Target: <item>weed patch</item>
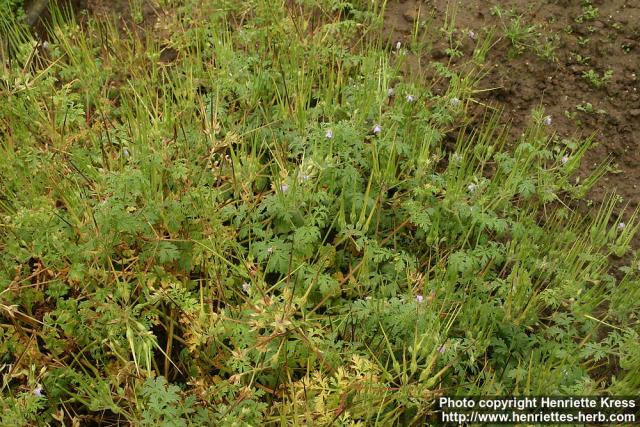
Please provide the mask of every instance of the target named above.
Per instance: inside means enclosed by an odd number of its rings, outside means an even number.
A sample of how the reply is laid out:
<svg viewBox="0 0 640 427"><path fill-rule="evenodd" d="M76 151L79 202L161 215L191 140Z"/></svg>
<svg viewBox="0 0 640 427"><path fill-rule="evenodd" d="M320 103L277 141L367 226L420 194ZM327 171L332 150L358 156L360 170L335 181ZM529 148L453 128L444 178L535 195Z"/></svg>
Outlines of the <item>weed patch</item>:
<svg viewBox="0 0 640 427"><path fill-rule="evenodd" d="M200 2L191 0L174 7L163 23L167 38L128 32L109 21L88 19L83 25L54 7L47 45L33 39L14 18L2 52L12 52L2 64L0 118L0 356L2 360L2 424L93 422L144 425L188 425L349 424L410 425L432 419L437 395L636 395L640 387L637 313L640 289L636 259L614 278L608 259L627 255L638 230L637 210L623 220L615 194L591 216L570 209L605 172L606 164L584 179L575 175L592 140L557 141L551 118L541 107L534 110L524 133L515 142L489 110L479 126L469 124L470 108L481 103L477 98L483 60L455 70L442 64L432 67L449 88L439 95L427 84L409 80L400 73L401 52L393 51L373 32L383 12L375 2L355 2L349 7L337 2ZM515 21L513 45L525 44L530 31ZM481 43L475 59L484 57L489 44ZM170 48L173 60L161 59Z"/></svg>

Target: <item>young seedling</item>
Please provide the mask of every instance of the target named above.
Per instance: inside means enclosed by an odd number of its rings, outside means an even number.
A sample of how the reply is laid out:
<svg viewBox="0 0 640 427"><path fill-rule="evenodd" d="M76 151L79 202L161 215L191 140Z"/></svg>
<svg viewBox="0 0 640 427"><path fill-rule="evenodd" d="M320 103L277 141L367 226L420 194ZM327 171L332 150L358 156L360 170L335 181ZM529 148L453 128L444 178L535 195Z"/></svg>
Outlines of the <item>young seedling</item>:
<svg viewBox="0 0 640 427"><path fill-rule="evenodd" d="M592 86L596 88L600 88L606 85L611 79L613 75L613 70L609 70L605 71L602 75L598 74L595 70L591 69L582 73L582 77L588 81Z"/></svg>

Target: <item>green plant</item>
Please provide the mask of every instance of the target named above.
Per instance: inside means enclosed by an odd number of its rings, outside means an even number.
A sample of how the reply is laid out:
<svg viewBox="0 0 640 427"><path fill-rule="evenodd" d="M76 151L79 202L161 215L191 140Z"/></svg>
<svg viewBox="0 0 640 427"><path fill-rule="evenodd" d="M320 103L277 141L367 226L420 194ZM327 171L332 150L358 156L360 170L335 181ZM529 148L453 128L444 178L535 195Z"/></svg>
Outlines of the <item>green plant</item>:
<svg viewBox="0 0 640 427"><path fill-rule="evenodd" d="M0 0L0 7L3 13L0 17L0 22L3 35L5 35L12 32L13 28L12 28L19 20L24 18L24 9L21 1L17 0Z"/></svg>
<svg viewBox="0 0 640 427"><path fill-rule="evenodd" d="M577 105L576 108L579 111L590 114L606 114L606 111L601 109L596 110L592 104L588 102L584 102L582 103Z"/></svg>
<svg viewBox="0 0 640 427"><path fill-rule="evenodd" d="M441 32L444 33L448 40L449 47L445 51L448 56L453 59L462 57L463 53L460 49L463 43L458 39L455 38L456 29L455 26L457 13L457 9L454 5L453 7L447 7L447 9L444 20L443 25L440 29Z"/></svg>
<svg viewBox="0 0 640 427"><path fill-rule="evenodd" d="M511 43L513 50L516 54L520 54L527 48L532 46L537 35L537 27L534 25L525 25L523 22L523 17L520 15L512 15L509 20L508 24L504 25L504 29L505 35Z"/></svg>
<svg viewBox="0 0 640 427"><path fill-rule="evenodd" d="M560 42L560 37L557 35L553 35L555 36L548 37L543 41L536 42L534 49L537 55L542 58L548 61L557 61L556 52Z"/></svg>
<svg viewBox="0 0 640 427"><path fill-rule="evenodd" d="M575 60L578 64L582 65L586 65L590 62L591 58L591 57L586 56L582 56L581 54L576 53L575 56Z"/></svg>
<svg viewBox="0 0 640 427"><path fill-rule="evenodd" d="M585 2L582 7L582 14L575 18L576 23L581 23L595 20L599 15L599 9L588 2Z"/></svg>
<svg viewBox="0 0 640 427"><path fill-rule="evenodd" d="M574 111L565 110L564 113L565 117L566 117L571 120L575 120L577 115L578 114Z"/></svg>
<svg viewBox="0 0 640 427"><path fill-rule="evenodd" d="M607 70L601 75L592 69L583 72L582 76L595 88L600 88L606 85L611 79L613 75L613 70Z"/></svg>
<svg viewBox="0 0 640 427"><path fill-rule="evenodd" d="M144 19L142 9L143 5L141 0L129 0L130 9L132 17L134 21L135 22L139 24L142 23L143 19Z"/></svg>
<svg viewBox="0 0 640 427"><path fill-rule="evenodd" d="M617 31L622 31L623 27L623 25L621 23L617 22L613 22L611 25L611 27Z"/></svg>
<svg viewBox="0 0 640 427"><path fill-rule="evenodd" d="M579 46L585 46L590 40L588 37L584 36L578 36L577 38L577 42Z"/></svg>
<svg viewBox="0 0 640 427"><path fill-rule="evenodd" d="M0 0L0 27L0 55L5 58L15 54L20 45L24 44L29 38L28 30L25 21L25 13L20 0Z"/></svg>
<svg viewBox="0 0 640 427"><path fill-rule="evenodd" d="M476 48L474 49L473 58L478 64L484 64L488 53L496 42L494 29L491 29L484 33L479 36L476 34L477 39Z"/></svg>
<svg viewBox="0 0 640 427"><path fill-rule="evenodd" d="M638 394L640 379L636 366L639 326L632 314L639 311L637 258L619 272L610 264L610 256L629 256L640 226L636 211L623 214L618 197L610 196L598 210L586 213L572 209L611 165L606 161L588 176L576 175L592 139L557 140L546 111L536 107L522 135L515 140L490 109L482 122L472 119L468 106L479 105L484 58L492 45L491 31L478 44L474 58L459 68L437 62L431 68L448 84L444 93L403 73L404 55L390 54L377 29L383 12L379 2L298 2L258 2L167 2L166 31L139 33L93 17L82 24L53 6L46 51L16 21L9 26L15 45L10 60L3 56L0 113L0 356L6 374L0 402L3 425L98 423L142 425L418 425L433 422L434 395L550 394L555 395ZM452 11L443 31L455 48Z"/></svg>
<svg viewBox="0 0 640 427"><path fill-rule="evenodd" d="M590 114L595 112L595 110L592 104L588 102L583 102L585 103L578 104L576 107L577 110Z"/></svg>
<svg viewBox="0 0 640 427"><path fill-rule="evenodd" d="M514 56L522 54L527 50L533 51L541 58L550 61L557 61L556 53L560 40L559 35L547 36L545 38L541 27L533 24L529 25L524 22L523 15L520 15L513 11L507 11L502 9L497 5L491 8L491 13L501 19L504 34L511 44L510 55Z"/></svg>

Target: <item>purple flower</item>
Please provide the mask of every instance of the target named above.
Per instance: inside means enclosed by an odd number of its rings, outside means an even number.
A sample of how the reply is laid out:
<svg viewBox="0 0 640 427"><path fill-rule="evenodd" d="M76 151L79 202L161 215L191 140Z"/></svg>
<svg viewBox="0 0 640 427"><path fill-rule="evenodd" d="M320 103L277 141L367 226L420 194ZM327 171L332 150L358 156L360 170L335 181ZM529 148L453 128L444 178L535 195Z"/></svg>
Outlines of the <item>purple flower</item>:
<svg viewBox="0 0 640 427"><path fill-rule="evenodd" d="M626 226L627 225L623 222L620 222L618 225L618 230L624 230Z"/></svg>
<svg viewBox="0 0 640 427"><path fill-rule="evenodd" d="M124 156L125 158L129 158L130 156L130 154L127 148L126 147L123 151Z"/></svg>
<svg viewBox="0 0 640 427"><path fill-rule="evenodd" d="M548 126L552 125L553 121L551 116L549 115L543 119L543 123L547 126Z"/></svg>
<svg viewBox="0 0 640 427"><path fill-rule="evenodd" d="M445 352L445 348L444 345L441 345L438 349L438 350L440 353L444 353Z"/></svg>
<svg viewBox="0 0 640 427"><path fill-rule="evenodd" d="M382 131L382 129L380 125L378 124L376 124L373 129L373 133L377 135L378 134Z"/></svg>
<svg viewBox="0 0 640 427"><path fill-rule="evenodd" d="M330 129L328 129L326 133L326 138L328 139L332 139L333 137L333 131Z"/></svg>
<svg viewBox="0 0 640 427"><path fill-rule="evenodd" d="M413 95L410 94L406 96L406 98L407 102L411 102L410 103L414 101L415 99Z"/></svg>
<svg viewBox="0 0 640 427"><path fill-rule="evenodd" d="M33 394L38 397L43 397L43 388L40 386L39 386L33 390Z"/></svg>
<svg viewBox="0 0 640 427"><path fill-rule="evenodd" d="M419 294L417 295L416 296L416 300L418 303L422 303L424 298L423 297L423 296Z"/></svg>
<svg viewBox="0 0 640 427"><path fill-rule="evenodd" d="M393 97L394 95L394 90L393 88L389 88L387 91L387 96L389 97Z"/></svg>

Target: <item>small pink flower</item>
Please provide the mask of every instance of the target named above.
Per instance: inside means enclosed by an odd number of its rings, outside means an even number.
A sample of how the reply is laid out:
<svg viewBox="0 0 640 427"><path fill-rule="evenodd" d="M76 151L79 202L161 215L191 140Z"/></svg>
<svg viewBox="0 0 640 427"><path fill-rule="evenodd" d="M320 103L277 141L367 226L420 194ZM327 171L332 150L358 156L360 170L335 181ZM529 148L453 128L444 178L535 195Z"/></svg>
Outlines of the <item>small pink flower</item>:
<svg viewBox="0 0 640 427"><path fill-rule="evenodd" d="M443 344L442 346L439 347L438 350L440 353L444 353L445 352L445 348Z"/></svg>
<svg viewBox="0 0 640 427"><path fill-rule="evenodd" d="M382 129L380 125L376 124L373 129L373 133L377 135L378 134L382 131Z"/></svg>
<svg viewBox="0 0 640 427"><path fill-rule="evenodd" d="M547 126L551 126L553 122L552 117L549 115L543 119L543 123Z"/></svg>
<svg viewBox="0 0 640 427"><path fill-rule="evenodd" d="M33 390L33 394L38 397L43 397L43 388L40 386L37 387L37 388Z"/></svg>
<svg viewBox="0 0 640 427"><path fill-rule="evenodd" d="M424 299L422 295L418 294L416 297L416 301L419 303L422 303Z"/></svg>
<svg viewBox="0 0 640 427"><path fill-rule="evenodd" d="M413 95L410 94L406 96L406 98L407 102L411 102L410 103L414 101L415 99Z"/></svg>
<svg viewBox="0 0 640 427"><path fill-rule="evenodd" d="M333 132L330 128L329 130L327 130L326 134L326 138L328 139L332 139L333 137Z"/></svg>
<svg viewBox="0 0 640 427"><path fill-rule="evenodd" d="M394 95L394 90L393 88L389 88L387 91L387 96L389 97L393 97Z"/></svg>

